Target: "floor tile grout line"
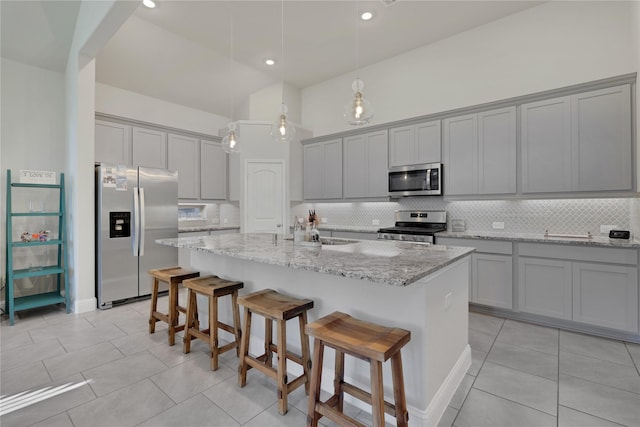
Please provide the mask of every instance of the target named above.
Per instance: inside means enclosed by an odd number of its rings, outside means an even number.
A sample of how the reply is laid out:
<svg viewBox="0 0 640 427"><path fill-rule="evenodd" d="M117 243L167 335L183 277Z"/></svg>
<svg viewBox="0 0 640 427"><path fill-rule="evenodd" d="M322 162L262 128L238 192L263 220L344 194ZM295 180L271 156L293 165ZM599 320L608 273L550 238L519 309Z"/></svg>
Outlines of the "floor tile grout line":
<svg viewBox="0 0 640 427"><path fill-rule="evenodd" d="M561 335L558 328L557 341L558 350L557 355L557 361L556 380L557 380L556 387L556 393L557 391L556 400L556 427L559 427L560 413L560 373L561 343L560 345Z"/></svg>
<svg viewBox="0 0 640 427"><path fill-rule="evenodd" d="M474 387L475 382L479 376L496 341L504 326L505 319L503 319L502 323L492 342L480 367L479 367L477 375L473 376L473 380L471 386L465 396L452 422L452 426L454 425L467 399L469 394ZM471 349L472 353L474 351ZM467 375L467 373L464 374Z"/></svg>
<svg viewBox="0 0 640 427"><path fill-rule="evenodd" d="M624 342L624 345L635 368L639 376L640 374L640 363L637 363L635 359L633 357L631 353L631 351L629 347L629 343L628 342Z"/></svg>
<svg viewBox="0 0 640 427"><path fill-rule="evenodd" d="M586 415L590 417L596 418L600 420L606 421L620 426L623 427L629 427L611 420L589 413L579 409L573 408L569 406L563 405L559 405L559 407L563 407Z"/></svg>
<svg viewBox="0 0 640 427"><path fill-rule="evenodd" d="M498 395L494 393L478 388L475 389L477 390L495 397L512 403L521 406L535 411L557 419L557 415L554 415L537 408L535 408L526 404L512 400L503 396Z"/></svg>
<svg viewBox="0 0 640 427"><path fill-rule="evenodd" d="M638 371L632 358L632 365L617 362L610 360L604 359L586 354L573 352L564 350L559 350L562 352L571 355L573 355L590 359L597 361L609 363L615 365L626 368L629 368Z"/></svg>
<svg viewBox="0 0 640 427"><path fill-rule="evenodd" d="M629 393L640 396L640 392L636 392L605 384L585 378L565 373L561 373L563 375L581 380L589 383L598 385L610 388L616 390Z"/></svg>

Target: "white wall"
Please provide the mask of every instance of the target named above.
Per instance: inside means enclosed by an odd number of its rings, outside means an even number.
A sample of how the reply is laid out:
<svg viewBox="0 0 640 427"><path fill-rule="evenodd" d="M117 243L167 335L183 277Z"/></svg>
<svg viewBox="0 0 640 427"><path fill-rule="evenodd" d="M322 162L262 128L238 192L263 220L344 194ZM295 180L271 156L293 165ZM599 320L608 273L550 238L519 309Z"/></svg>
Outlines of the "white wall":
<svg viewBox="0 0 640 427"><path fill-rule="evenodd" d="M459 108L633 72L639 68L631 55L630 2L588 2L549 2L466 32L417 49L360 70L360 75L365 83L364 95L373 103L375 114L372 125ZM314 131L314 137L350 129L342 117L343 106L351 96L351 85L355 72L344 75L302 90L302 125Z"/></svg>
<svg viewBox="0 0 640 427"><path fill-rule="evenodd" d="M65 171L65 153L64 74L32 66L1 57L0 62L1 113L0 134L0 178L1 186L0 216L2 223L0 230L0 241L5 241L6 169L17 171L21 169L42 170L61 172ZM14 209L26 210L25 198L42 196L42 194L21 194L14 192ZM5 246L3 243L0 252L1 277L5 276ZM47 197L46 206L57 202L57 196L53 199ZM31 228L24 231L38 231ZM4 291L0 298L4 301ZM24 227L30 226L25 222ZM14 222L18 228L18 222Z"/></svg>
<svg viewBox="0 0 640 427"><path fill-rule="evenodd" d="M272 121L277 120L281 112L282 97L283 89L283 82L278 82L250 95L249 100L249 120L261 121L259 120ZM301 119L301 90L289 84L284 84L284 99L288 110L287 117L291 122L300 123Z"/></svg>
<svg viewBox="0 0 640 427"><path fill-rule="evenodd" d="M168 102L104 84L96 83L96 112L147 122L210 135L218 135L218 130L227 126L229 118L216 115L184 106Z"/></svg>

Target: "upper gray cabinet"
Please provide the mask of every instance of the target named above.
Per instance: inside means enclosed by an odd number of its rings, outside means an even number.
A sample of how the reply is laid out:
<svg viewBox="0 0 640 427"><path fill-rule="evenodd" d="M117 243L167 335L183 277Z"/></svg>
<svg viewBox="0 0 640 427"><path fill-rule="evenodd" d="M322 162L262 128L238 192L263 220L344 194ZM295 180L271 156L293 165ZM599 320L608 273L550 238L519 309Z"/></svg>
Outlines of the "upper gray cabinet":
<svg viewBox="0 0 640 427"><path fill-rule="evenodd" d="M441 162L441 122L437 120L418 124L398 127L389 129L389 167L429 163L437 163Z"/></svg>
<svg viewBox="0 0 640 427"><path fill-rule="evenodd" d="M342 198L342 138L308 144L303 147L303 194L305 200L328 199L337 199Z"/></svg>
<svg viewBox="0 0 640 427"><path fill-rule="evenodd" d="M525 104L521 108L522 174L522 193L626 191L633 190L630 85L622 85L563 97Z"/></svg>
<svg viewBox="0 0 640 427"><path fill-rule="evenodd" d="M571 109L570 96L540 101L521 105L521 127L522 165L521 169L522 183L522 191L526 193L571 191Z"/></svg>
<svg viewBox="0 0 640 427"><path fill-rule="evenodd" d="M388 193L388 137L386 130L343 138L344 152L344 198L352 198L385 197Z"/></svg>
<svg viewBox="0 0 640 427"><path fill-rule="evenodd" d="M572 116L572 186L574 191L590 191L631 190L633 186L632 179L632 154L630 85L625 85L574 95L571 100Z"/></svg>
<svg viewBox="0 0 640 427"><path fill-rule="evenodd" d="M150 167L154 168L167 169L167 138L165 132L143 128L134 127L132 131L132 164L136 166Z"/></svg>
<svg viewBox="0 0 640 427"><path fill-rule="evenodd" d="M181 199L199 199L200 178L199 171L199 160L200 156L198 139L180 135L168 134L168 168L178 172L178 197Z"/></svg>
<svg viewBox="0 0 640 427"><path fill-rule="evenodd" d="M220 143L206 140L200 140L200 197L204 200L223 200L227 198L227 156L224 152Z"/></svg>
<svg viewBox="0 0 640 427"><path fill-rule="evenodd" d="M516 180L516 110L514 106L505 108L450 118L443 120L444 132L444 171L445 175L444 188L446 195L462 195L515 194L517 189Z"/></svg>
<svg viewBox="0 0 640 427"><path fill-rule="evenodd" d="M131 127L127 125L103 121L96 120L95 125L95 151L94 156L95 162L99 162L128 165L131 164Z"/></svg>

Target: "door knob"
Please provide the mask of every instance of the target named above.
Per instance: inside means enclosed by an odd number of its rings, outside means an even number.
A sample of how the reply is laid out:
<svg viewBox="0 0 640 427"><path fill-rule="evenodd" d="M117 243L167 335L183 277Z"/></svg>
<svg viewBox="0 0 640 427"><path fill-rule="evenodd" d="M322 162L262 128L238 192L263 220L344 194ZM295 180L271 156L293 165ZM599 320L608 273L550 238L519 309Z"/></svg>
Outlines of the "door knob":
<svg viewBox="0 0 640 427"><path fill-rule="evenodd" d="M282 227L282 224L278 224L276 225L278 228Z"/></svg>

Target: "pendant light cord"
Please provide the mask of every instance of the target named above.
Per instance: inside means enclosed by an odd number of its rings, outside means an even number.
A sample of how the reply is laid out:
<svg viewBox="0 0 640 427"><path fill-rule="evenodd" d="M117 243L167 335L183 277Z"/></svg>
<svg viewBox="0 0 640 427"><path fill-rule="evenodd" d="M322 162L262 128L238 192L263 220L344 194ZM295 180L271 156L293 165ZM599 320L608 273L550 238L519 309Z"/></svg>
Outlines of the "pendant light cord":
<svg viewBox="0 0 640 427"><path fill-rule="evenodd" d="M233 122L234 118L234 51L233 47L234 43L233 34L234 34L233 15L231 15L230 26L230 93L230 105L231 109L230 114L231 121Z"/></svg>
<svg viewBox="0 0 640 427"><path fill-rule="evenodd" d="M282 0L281 5L281 65L282 87L282 109L284 110L285 99L284 98L284 79L285 81L284 72L284 0Z"/></svg>
<svg viewBox="0 0 640 427"><path fill-rule="evenodd" d="M358 9L359 3L358 5L358 0L356 0L355 4L356 4L355 22L356 28L356 41L355 45L356 53L355 51L356 65L356 79L359 79L359 58L358 54L359 50L359 28L358 23L359 25L358 16Z"/></svg>

